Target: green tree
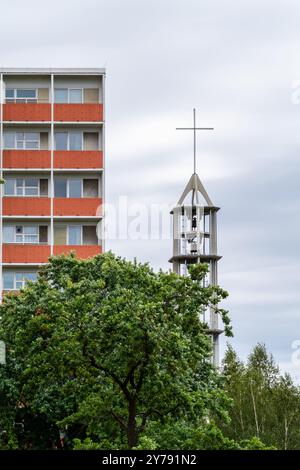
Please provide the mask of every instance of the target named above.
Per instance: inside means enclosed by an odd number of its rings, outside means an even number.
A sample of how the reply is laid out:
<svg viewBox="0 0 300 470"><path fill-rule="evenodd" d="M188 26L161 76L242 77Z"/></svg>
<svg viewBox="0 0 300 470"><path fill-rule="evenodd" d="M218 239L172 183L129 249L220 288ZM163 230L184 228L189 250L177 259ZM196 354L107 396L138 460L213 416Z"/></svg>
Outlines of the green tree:
<svg viewBox="0 0 300 470"><path fill-rule="evenodd" d="M59 430L65 432L67 446L75 438L81 442L87 438L105 448L132 448L138 445L139 436L146 435L147 427L153 420L162 423L171 419L193 421L198 426L212 414L226 419L227 398L221 387L221 379L210 363L211 343L207 325L200 320L199 312L211 306L222 316L227 334L231 334L227 312L216 307L227 294L219 287L203 287L201 281L207 271L207 265L196 265L191 268L189 277L181 277L173 273L155 272L147 265L128 262L109 253L86 260L78 260L73 256L53 257L41 271L38 281L30 284L17 296L8 296L1 307L0 336L7 344L7 366L0 371L1 391L4 397L10 396L10 409L14 415L25 409L31 423L37 423L35 437L28 437L25 446L32 440L31 447L40 447L36 434L46 433L45 447L56 445ZM0 422L5 426L4 419L7 414L0 413Z"/></svg>
<svg viewBox="0 0 300 470"><path fill-rule="evenodd" d="M225 422L217 421L226 436L233 439L248 440L255 436L270 446L274 446L279 449L299 449L300 435L300 391L298 386L294 385L290 376L286 374L282 375L272 356L268 354L265 345L258 344L254 348L245 364L240 361L232 347L228 347L223 363L223 371L225 378L225 388L233 403L229 412L231 421Z"/></svg>

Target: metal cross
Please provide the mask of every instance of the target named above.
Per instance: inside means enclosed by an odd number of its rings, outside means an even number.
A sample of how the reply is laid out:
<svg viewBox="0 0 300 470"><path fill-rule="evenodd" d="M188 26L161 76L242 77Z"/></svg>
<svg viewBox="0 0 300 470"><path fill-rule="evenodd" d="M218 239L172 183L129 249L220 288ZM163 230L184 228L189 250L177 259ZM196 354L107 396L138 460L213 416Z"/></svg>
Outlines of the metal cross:
<svg viewBox="0 0 300 470"><path fill-rule="evenodd" d="M199 130L214 130L214 128L197 128L196 125L196 111L194 107L193 112L193 116L194 126L190 128L176 128L176 130L193 130L194 134L194 173L196 173L196 131Z"/></svg>

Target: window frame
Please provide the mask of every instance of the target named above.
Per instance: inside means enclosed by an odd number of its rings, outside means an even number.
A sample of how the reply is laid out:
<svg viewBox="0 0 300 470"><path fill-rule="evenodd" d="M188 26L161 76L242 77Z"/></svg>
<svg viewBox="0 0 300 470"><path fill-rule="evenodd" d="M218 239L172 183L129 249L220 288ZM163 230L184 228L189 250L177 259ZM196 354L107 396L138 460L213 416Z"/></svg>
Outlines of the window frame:
<svg viewBox="0 0 300 470"><path fill-rule="evenodd" d="M28 178L25 177L21 178L7 178L7 180L14 181L14 194L12 195L5 194L5 184L4 187L4 197L41 197L40 194L40 178ZM38 191L37 194L26 194L25 191L26 187L25 183L26 179L37 179L38 183L37 187ZM22 194L17 194L17 188L19 188L22 187ZM17 180L22 180L22 186L17 186ZM27 186L27 188L36 188L36 186ZM49 181L48 179L48 183L49 185Z"/></svg>
<svg viewBox="0 0 300 470"><path fill-rule="evenodd" d="M5 137L5 133L8 134L12 134L14 137L14 147L8 147L4 146L3 150L28 150L33 151L40 150L41 143L40 132L18 131L10 131L6 132L3 133ZM26 148L26 134L30 134L35 133L38 135L38 147L36 148ZM17 134L23 134L24 136L24 140L18 140L17 138ZM17 146L17 142L23 142L23 146L22 148L18 148ZM35 142L37 141L31 140L29 141L31 142Z"/></svg>
<svg viewBox="0 0 300 470"><path fill-rule="evenodd" d="M38 89L36 88L9 88L9 87L5 89L5 103L38 103ZM35 98L31 97L30 98L26 98L20 97L22 98L17 97L17 91L20 91L18 90L29 91L34 91L35 93ZM6 95L6 91L8 90L13 90L14 94L14 97L12 98L7 98Z"/></svg>
<svg viewBox="0 0 300 470"><path fill-rule="evenodd" d="M56 180L66 181L66 196L56 196L54 193L54 198L64 198L62 199L71 198L79 199L83 198L83 178L70 178L64 177L66 178L61 177L60 179L59 176ZM80 182L80 188L81 196L78 197L70 196L70 181L72 181L73 180L79 180Z"/></svg>
<svg viewBox="0 0 300 470"><path fill-rule="evenodd" d="M36 282L37 278L37 271L7 271L5 272L3 277L4 277L6 273L12 273L13 275L13 285L14 287L12 289L4 287L4 282L3 285L3 290L13 291L17 291L23 288L25 288L24 287L28 281L27 279L26 281L26 275L31 274L35 274L36 278L36 280L32 282ZM22 279L21 281L17 281L16 276L16 274L20 274L22 275ZM21 287L17 287L17 283L20 282L21 282Z"/></svg>
<svg viewBox="0 0 300 470"><path fill-rule="evenodd" d="M60 151L68 151L72 152L83 151L84 142L83 135L83 131L58 131L54 133L54 150L59 152ZM70 134L74 133L72 134L74 134L76 133L81 135L81 148L78 150L71 150L70 147ZM55 136L58 134L67 134L67 149L62 149L60 150L56 148L56 141Z"/></svg>
<svg viewBox="0 0 300 470"><path fill-rule="evenodd" d="M83 226L78 224L70 224L72 225L67 225L67 238L66 236L67 242L67 246L83 246ZM74 228L72 227L80 228L80 244L74 245L75 244L70 244L70 228Z"/></svg>
<svg viewBox="0 0 300 470"><path fill-rule="evenodd" d="M39 245L40 244L39 235L39 225L27 225L29 224L21 225L13 225L7 224L3 226L6 227L12 227L13 229L13 240L11 241L6 241L3 243L8 244L14 244L29 245L31 244L35 245ZM25 233L24 228L27 227L33 228L31 227L37 228L37 234L33 233L31 234ZM25 241L26 237L30 237L29 236L31 237L34 236L38 237L36 242L27 242ZM22 228L22 232L17 232L17 227L21 227ZM17 237L22 237L22 240L20 241L17 240ZM3 236L4 234L4 229L3 231Z"/></svg>
<svg viewBox="0 0 300 470"><path fill-rule="evenodd" d="M55 100L53 101L57 104L84 104L84 88L82 87L63 87L59 88L58 87L54 88L54 98L55 96L55 91L58 90L67 90L67 101L65 102L58 102ZM71 102L70 99L70 91L74 91L72 90L79 90L81 93L81 101L79 102Z"/></svg>

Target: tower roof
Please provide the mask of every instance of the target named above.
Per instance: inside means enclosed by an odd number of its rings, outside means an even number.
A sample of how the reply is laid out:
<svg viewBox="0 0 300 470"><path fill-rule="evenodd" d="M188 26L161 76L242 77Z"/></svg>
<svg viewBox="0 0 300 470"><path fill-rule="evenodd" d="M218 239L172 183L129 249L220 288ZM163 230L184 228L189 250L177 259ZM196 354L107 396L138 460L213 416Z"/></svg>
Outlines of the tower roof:
<svg viewBox="0 0 300 470"><path fill-rule="evenodd" d="M212 207L214 206L201 181L197 173L193 173L188 182L178 202L179 206L183 205L186 198L189 194L190 193L192 193L192 204L199 204L199 193L202 195L205 200L207 204L207 205Z"/></svg>

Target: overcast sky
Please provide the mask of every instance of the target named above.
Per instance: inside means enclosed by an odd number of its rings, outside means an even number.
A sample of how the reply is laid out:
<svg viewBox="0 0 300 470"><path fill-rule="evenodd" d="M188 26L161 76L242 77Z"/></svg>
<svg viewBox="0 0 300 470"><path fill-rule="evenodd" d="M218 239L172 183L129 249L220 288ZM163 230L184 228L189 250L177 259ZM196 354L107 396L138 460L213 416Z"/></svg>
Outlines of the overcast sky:
<svg viewBox="0 0 300 470"><path fill-rule="evenodd" d="M198 123L203 126L214 126L216 131L198 135L198 173L214 204L221 207L219 214L219 252L223 257L219 264L219 283L231 293L226 305L230 312L236 337L231 341L243 359L255 343L264 341L284 370L290 371L295 379L300 380L300 366L291 362L292 342L300 338L299 231L300 191L299 187L300 111L297 88L300 84L300 3L296 0L69 0L45 2L30 0L5 0L1 3L0 62L1 67L106 67L107 130L106 139L106 195L109 202L117 202L119 196L127 196L130 204L140 202L150 207L151 203L172 205L176 203L192 171L192 136L188 133L175 131L175 127L191 125L193 107L197 107ZM167 269L172 247L171 240L107 240L107 247L120 255L150 262L154 267Z"/></svg>

